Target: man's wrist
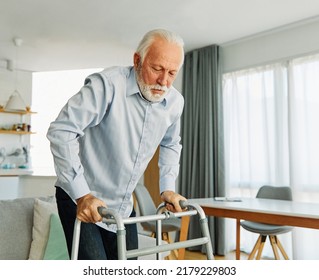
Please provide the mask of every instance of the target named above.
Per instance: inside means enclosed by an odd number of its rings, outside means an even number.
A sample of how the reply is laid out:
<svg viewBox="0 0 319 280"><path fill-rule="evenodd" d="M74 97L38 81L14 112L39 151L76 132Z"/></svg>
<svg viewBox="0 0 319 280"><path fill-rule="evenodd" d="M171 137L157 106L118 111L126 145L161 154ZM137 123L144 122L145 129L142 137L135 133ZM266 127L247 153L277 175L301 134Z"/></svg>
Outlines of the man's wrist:
<svg viewBox="0 0 319 280"><path fill-rule="evenodd" d="M89 193L85 195L83 195L83 196L76 199L76 202L79 203L79 202L92 196L92 195L93 194Z"/></svg>

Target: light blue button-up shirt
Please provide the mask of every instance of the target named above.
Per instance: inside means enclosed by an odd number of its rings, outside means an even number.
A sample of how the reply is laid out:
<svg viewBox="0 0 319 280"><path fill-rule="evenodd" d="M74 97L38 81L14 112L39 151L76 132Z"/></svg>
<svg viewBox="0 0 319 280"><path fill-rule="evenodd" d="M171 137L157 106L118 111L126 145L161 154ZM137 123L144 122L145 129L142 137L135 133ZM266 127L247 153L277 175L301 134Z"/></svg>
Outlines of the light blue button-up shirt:
<svg viewBox="0 0 319 280"><path fill-rule="evenodd" d="M128 217L133 209L132 194L136 185L143 174L156 149L160 145L159 163L160 171L160 192L167 190L175 191L175 181L178 175L181 148L180 139L180 118L183 110L184 100L182 96L175 88L171 87L165 99L159 103L152 103L144 99L139 91L133 67L113 67L91 75L85 80L85 84L77 94L72 97L62 109L56 120L51 123L47 135L51 145L51 150L54 158L56 173L58 178L56 185L64 189L74 200L86 194L90 193L105 201L108 207L116 210L124 217Z"/></svg>

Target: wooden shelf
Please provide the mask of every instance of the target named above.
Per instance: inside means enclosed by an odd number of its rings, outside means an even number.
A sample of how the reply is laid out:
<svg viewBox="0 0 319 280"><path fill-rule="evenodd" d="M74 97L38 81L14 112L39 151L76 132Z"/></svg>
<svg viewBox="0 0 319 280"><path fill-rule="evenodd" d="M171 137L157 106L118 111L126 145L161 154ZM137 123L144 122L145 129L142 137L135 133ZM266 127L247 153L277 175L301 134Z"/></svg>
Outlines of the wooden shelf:
<svg viewBox="0 0 319 280"><path fill-rule="evenodd" d="M6 111L5 109L1 108L0 109L0 113L12 114L25 115L32 114L36 114L36 112L30 111L24 110L26 111L21 110L20 112L20 110L14 111Z"/></svg>
<svg viewBox="0 0 319 280"><path fill-rule="evenodd" d="M8 130L4 130L0 129L0 134L11 134L20 135L35 134L35 132L21 131Z"/></svg>
<svg viewBox="0 0 319 280"><path fill-rule="evenodd" d="M25 110L8 111L1 107L0 109L0 113L11 114L20 115L20 116L24 115L35 114L37 113L29 110ZM5 134L22 135L27 135L34 134L34 132L28 131L19 131L7 129L1 129L0 127L0 134Z"/></svg>

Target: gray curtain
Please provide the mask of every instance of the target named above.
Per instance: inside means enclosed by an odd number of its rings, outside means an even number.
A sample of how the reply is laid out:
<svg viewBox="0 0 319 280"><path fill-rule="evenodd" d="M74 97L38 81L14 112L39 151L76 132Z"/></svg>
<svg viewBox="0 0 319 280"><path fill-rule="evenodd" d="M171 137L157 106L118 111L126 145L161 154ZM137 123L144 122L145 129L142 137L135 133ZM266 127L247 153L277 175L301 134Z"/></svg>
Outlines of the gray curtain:
<svg viewBox="0 0 319 280"><path fill-rule="evenodd" d="M179 178L179 192L187 198L204 198L225 195L224 176L224 159L222 105L220 64L219 55L219 46L213 45L186 53L183 71L183 87L182 92L185 99L185 105L182 117L182 124L181 131L183 150L182 148L180 175ZM225 255L224 219L211 217L209 220L209 224L214 254L221 255ZM189 232L189 238L194 238L200 236L199 225L195 217L192 217ZM202 247L195 247L196 251Z"/></svg>

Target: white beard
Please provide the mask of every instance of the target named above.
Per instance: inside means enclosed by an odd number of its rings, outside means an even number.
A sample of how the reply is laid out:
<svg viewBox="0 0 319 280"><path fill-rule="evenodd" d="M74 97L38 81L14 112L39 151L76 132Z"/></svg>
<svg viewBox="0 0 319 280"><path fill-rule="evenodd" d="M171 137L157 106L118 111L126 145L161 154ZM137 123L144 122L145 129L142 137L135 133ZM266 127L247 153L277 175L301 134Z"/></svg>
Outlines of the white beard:
<svg viewBox="0 0 319 280"><path fill-rule="evenodd" d="M155 85L149 85L145 84L141 77L139 73L137 73L137 81L141 92L144 98L151 102L153 102L157 103L162 101L168 93L169 89L169 88L165 86ZM161 94L154 94L151 90L153 89L161 90L164 92Z"/></svg>

